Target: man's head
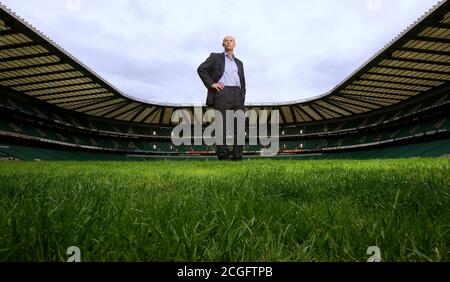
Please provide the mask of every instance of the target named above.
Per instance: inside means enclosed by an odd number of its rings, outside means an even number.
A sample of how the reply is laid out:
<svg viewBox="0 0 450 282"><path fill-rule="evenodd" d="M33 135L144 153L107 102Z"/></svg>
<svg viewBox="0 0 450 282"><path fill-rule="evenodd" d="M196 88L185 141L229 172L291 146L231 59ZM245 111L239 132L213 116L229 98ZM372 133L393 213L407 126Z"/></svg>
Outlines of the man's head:
<svg viewBox="0 0 450 282"><path fill-rule="evenodd" d="M229 35L225 37L224 37L222 45L227 53L228 50L229 51L233 51L236 45L234 37L233 37Z"/></svg>

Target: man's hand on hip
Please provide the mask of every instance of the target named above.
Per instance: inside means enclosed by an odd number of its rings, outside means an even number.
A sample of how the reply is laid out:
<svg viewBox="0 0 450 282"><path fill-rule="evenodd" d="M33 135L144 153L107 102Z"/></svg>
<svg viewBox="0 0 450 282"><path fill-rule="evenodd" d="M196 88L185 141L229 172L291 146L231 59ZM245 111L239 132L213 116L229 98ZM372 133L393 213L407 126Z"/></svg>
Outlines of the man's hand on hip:
<svg viewBox="0 0 450 282"><path fill-rule="evenodd" d="M225 86L224 85L223 83L214 83L211 85L211 89L212 88L218 91L223 90Z"/></svg>

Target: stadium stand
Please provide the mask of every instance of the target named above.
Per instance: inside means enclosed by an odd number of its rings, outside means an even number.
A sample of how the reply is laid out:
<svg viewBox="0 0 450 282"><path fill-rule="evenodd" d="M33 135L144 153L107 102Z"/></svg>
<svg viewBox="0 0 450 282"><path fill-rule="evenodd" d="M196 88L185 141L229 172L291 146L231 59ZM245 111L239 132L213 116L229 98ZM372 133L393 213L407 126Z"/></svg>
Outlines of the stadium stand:
<svg viewBox="0 0 450 282"><path fill-rule="evenodd" d="M0 159L41 160L143 160L159 158L195 158L199 156L214 157L214 147L205 145L172 145L171 133L175 124L171 120L172 113L180 108L193 114L195 105L152 103L129 97L112 86L40 32L0 3ZM296 158L300 159L426 157L448 156L450 152L450 23L449 1L442 1L375 55L340 84L326 94L306 100L286 103L248 104L245 110L278 110L280 114L280 147L279 158ZM244 151L248 157L257 157L264 146L257 144L246 144Z"/></svg>

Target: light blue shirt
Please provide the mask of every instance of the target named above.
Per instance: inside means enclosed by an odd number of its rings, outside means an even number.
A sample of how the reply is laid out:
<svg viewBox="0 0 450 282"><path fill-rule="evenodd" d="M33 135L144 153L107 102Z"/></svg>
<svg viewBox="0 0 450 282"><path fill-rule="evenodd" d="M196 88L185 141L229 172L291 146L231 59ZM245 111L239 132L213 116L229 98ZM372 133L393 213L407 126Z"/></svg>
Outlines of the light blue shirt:
<svg viewBox="0 0 450 282"><path fill-rule="evenodd" d="M222 83L226 86L236 86L240 87L240 80L238 72L238 68L236 63L233 56L233 58L229 57L226 52L224 52L225 60L225 66L223 75L218 82Z"/></svg>

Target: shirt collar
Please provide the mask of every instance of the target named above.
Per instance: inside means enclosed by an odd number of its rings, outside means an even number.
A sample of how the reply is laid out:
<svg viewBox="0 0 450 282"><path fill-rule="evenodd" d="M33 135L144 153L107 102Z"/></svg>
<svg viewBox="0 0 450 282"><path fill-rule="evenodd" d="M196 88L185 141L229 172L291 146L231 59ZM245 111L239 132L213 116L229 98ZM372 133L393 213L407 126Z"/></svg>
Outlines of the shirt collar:
<svg viewBox="0 0 450 282"><path fill-rule="evenodd" d="M235 57L233 54L233 58L230 58L226 52L223 52L225 57L230 59L233 60L235 59Z"/></svg>

